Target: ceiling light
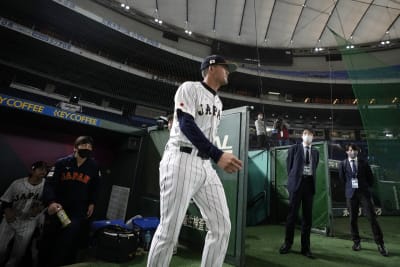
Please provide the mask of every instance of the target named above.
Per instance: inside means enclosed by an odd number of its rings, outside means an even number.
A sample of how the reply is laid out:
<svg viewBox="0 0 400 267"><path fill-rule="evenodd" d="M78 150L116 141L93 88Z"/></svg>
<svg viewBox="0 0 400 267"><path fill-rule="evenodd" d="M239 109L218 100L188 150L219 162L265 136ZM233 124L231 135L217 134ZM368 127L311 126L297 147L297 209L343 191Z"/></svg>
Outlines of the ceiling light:
<svg viewBox="0 0 400 267"><path fill-rule="evenodd" d="M164 22L159 18L158 9L156 8L153 13L154 20L156 23L161 24Z"/></svg>
<svg viewBox="0 0 400 267"><path fill-rule="evenodd" d="M191 29L190 28L189 22L187 21L185 21L185 27L184 25L185 31L185 33L189 35L193 34L192 33Z"/></svg>
<svg viewBox="0 0 400 267"><path fill-rule="evenodd" d="M280 95L280 93L278 92L269 91L268 94L275 95Z"/></svg>

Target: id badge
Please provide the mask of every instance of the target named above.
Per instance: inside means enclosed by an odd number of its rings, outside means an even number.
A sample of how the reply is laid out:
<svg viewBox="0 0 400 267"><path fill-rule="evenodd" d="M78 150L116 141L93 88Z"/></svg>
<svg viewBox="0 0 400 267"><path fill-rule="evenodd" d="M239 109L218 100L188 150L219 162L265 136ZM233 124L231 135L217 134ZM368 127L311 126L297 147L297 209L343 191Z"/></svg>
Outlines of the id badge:
<svg viewBox="0 0 400 267"><path fill-rule="evenodd" d="M356 178L352 178L352 187L353 189L358 188L358 179Z"/></svg>
<svg viewBox="0 0 400 267"><path fill-rule="evenodd" d="M303 171L303 175L312 175L311 166L309 165L305 165Z"/></svg>

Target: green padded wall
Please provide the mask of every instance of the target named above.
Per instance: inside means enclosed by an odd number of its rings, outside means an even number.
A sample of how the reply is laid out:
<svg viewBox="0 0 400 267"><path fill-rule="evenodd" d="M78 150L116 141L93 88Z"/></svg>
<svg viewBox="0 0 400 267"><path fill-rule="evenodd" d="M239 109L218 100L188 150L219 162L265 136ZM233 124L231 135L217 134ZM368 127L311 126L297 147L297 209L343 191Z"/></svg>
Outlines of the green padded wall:
<svg viewBox="0 0 400 267"><path fill-rule="evenodd" d="M270 193L269 165L269 154L267 150L257 150L253 151L248 151L248 179L247 202L247 218L246 222L247 226L256 225L266 220L269 215Z"/></svg>

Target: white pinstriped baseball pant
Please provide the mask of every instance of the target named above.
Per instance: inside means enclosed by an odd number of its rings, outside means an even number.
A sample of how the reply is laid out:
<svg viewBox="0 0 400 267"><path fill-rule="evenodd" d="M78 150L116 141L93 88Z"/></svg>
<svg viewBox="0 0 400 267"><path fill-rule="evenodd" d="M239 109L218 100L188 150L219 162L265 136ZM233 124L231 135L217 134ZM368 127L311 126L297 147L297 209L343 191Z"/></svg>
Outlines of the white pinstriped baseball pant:
<svg viewBox="0 0 400 267"><path fill-rule="evenodd" d="M147 267L168 267L171 260L174 245L177 241L182 223L191 199L193 199L195 203L199 208L208 228L202 256L201 266L206 267L218 267L222 266L224 260L228 245L231 226L225 194L221 181L212 166L210 160L203 160L197 156L197 149L193 149L191 154L180 152L178 147L170 146L165 152L160 164L160 223L154 235L150 250L148 256Z"/></svg>
<svg viewBox="0 0 400 267"><path fill-rule="evenodd" d="M34 231L37 224L36 220L17 220L11 223L7 223L4 217L0 227L0 262L4 260L8 244L14 237L14 243L12 249L11 254L9 259L5 265L6 267L11 266L17 266L19 262L25 254L27 247L32 237Z"/></svg>

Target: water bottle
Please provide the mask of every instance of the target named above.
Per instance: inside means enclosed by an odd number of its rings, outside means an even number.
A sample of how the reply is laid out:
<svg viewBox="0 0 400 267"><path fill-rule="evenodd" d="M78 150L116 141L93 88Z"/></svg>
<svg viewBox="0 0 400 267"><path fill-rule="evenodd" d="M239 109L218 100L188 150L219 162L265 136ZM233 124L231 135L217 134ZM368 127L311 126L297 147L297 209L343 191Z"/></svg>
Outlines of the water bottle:
<svg viewBox="0 0 400 267"><path fill-rule="evenodd" d="M152 236L150 230L147 230L144 236L144 250L147 251L151 248L150 247Z"/></svg>

